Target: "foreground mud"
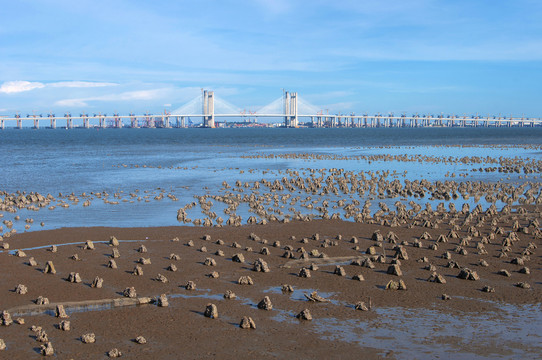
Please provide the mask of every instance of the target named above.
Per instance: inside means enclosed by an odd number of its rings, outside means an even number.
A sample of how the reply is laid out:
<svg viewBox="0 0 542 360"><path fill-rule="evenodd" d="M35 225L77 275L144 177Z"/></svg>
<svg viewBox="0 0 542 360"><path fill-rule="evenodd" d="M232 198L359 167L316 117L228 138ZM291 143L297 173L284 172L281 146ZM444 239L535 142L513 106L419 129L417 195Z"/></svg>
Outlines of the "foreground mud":
<svg viewBox="0 0 542 360"><path fill-rule="evenodd" d="M125 358L382 358L418 358L451 357L488 358L538 358L542 356L541 325L542 278L540 207L531 206L495 212L427 212L423 221L408 221L402 224L365 224L335 220L296 221L236 227L96 228L75 228L15 234L9 238L9 249L0 254L0 264L5 273L0 280L0 305L14 323L0 327L0 337L7 345L0 355L12 358L36 358L50 346L58 358L103 358L121 355ZM54 273L44 273L47 262L52 262ZM68 317L62 318L57 305L61 305Z"/></svg>

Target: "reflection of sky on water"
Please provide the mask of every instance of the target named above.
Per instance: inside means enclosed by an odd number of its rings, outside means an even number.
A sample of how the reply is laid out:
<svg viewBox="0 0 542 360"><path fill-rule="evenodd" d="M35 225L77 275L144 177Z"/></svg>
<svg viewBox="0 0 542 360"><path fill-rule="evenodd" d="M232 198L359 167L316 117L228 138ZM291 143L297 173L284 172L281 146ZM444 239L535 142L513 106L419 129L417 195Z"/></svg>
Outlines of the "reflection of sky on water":
<svg viewBox="0 0 542 360"><path fill-rule="evenodd" d="M375 308L371 311L378 316L367 319L365 312L353 310L350 318L344 319L315 317L303 327L304 331L312 332L327 340L355 343L361 346L382 350L382 356L391 350L396 359L434 358L502 359L523 358L527 353L534 358L542 357L542 314L540 304L530 305L518 305L490 302L497 311L474 312L448 311L439 309L391 307ZM291 311L272 309L275 313L273 320L290 324L294 324L300 321L293 317ZM347 306L340 302L332 304L336 306ZM480 301L472 299L465 300Z"/></svg>
<svg viewBox="0 0 542 360"><path fill-rule="evenodd" d="M515 305L494 303L499 312L484 312L480 313L460 312L448 313L434 309L380 308L374 310L379 316L374 320L363 320L362 313L359 318L342 321L333 318L323 319L315 319L314 331L326 339L353 342L370 347L393 351L397 359L409 359L416 358L423 354L427 357L433 358L506 359L515 357L522 358L527 353L535 359L542 355L542 338L539 334L542 330L542 313L539 305Z"/></svg>

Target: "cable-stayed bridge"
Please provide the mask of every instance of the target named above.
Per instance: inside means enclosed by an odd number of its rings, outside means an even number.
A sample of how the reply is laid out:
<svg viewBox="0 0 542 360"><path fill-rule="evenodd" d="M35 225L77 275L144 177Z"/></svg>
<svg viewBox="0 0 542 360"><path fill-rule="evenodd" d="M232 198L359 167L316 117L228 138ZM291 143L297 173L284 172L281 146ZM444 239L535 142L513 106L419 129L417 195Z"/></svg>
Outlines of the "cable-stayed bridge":
<svg viewBox="0 0 542 360"><path fill-rule="evenodd" d="M84 113L77 116L67 113L62 116L57 116L51 113L45 116L34 114L23 117L16 115L14 117L0 116L0 129L4 129L7 123L12 123L17 128L22 128L24 123L30 122L31 127L36 129L40 128L40 123L48 121L48 128L57 128L57 122L61 128L71 129L75 127L82 128L120 128L124 127L141 128L202 127L210 128L227 126L227 119L242 120L246 123L261 118L276 119L275 126L290 127L360 127L481 127L542 126L542 119L538 118L489 116L425 115L414 115L408 116L404 114L398 116L393 114L358 115L352 114L326 114L316 106L300 98L296 92L285 91L281 97L254 111L246 111L216 96L214 91L202 90L201 94L175 110L158 114L137 114L121 115L117 113L110 115L100 113L91 115ZM191 119L201 119L201 123L194 124Z"/></svg>

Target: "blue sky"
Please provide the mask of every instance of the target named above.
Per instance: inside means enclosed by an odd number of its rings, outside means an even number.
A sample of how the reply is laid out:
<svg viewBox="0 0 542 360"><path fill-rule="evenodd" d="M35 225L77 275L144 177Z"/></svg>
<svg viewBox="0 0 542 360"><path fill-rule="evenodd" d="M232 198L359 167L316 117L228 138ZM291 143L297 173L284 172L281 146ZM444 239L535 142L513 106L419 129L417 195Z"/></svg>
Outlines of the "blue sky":
<svg viewBox="0 0 542 360"><path fill-rule="evenodd" d="M200 94L201 88L213 90L217 96L241 109L256 110L280 97L283 89L297 92L302 100L333 113L387 113L508 114L542 117L540 102L542 69L542 2L537 0L464 0L446 1L426 0L376 1L354 0L335 1L267 0L240 1L232 0L201 1L85 0L3 1L0 11L0 114L64 112L159 112L178 108Z"/></svg>

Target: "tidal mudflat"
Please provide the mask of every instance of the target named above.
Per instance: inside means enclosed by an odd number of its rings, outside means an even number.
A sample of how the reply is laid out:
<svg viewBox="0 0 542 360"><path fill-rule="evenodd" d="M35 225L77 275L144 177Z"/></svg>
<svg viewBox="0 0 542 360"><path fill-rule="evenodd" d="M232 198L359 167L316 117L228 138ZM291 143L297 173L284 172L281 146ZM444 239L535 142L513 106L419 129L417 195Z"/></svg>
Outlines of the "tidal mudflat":
<svg viewBox="0 0 542 360"><path fill-rule="evenodd" d="M265 135L254 144L254 133L221 146L205 147L198 139L168 139L150 152L106 131L112 144L85 131L82 150L52 149L49 142L39 143L33 157L22 158L18 152L7 156L2 166L6 179L0 202L2 220L0 262L5 272L0 281L2 352L16 359L53 355L62 358L144 357L299 358L447 358L539 358L542 354L540 334L542 283L540 248L542 215L540 143L520 137L496 145L489 136L476 145L466 132L450 141L447 136L421 143L425 129L407 143L390 144L382 134L365 144L363 138L327 136L327 144L302 132L271 140ZM61 136L68 149L76 144L65 134L50 133L46 136ZM151 142L139 133L129 132L141 142ZM13 136L35 136L42 131Z"/></svg>

